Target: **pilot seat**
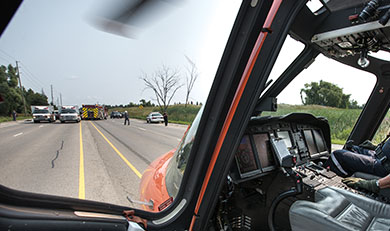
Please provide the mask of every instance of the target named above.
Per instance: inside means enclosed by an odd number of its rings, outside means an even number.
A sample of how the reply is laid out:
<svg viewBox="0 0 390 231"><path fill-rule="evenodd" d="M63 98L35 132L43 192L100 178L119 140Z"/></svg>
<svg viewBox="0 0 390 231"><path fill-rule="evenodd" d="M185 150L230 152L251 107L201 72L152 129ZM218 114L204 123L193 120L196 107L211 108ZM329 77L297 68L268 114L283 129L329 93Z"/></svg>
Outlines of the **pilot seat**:
<svg viewBox="0 0 390 231"><path fill-rule="evenodd" d="M315 202L301 200L294 202L290 209L289 214L292 231L308 230L325 231L333 230L335 231L344 230L358 231L365 230L389 230L390 224L390 204L383 203L346 190L334 187L326 187L316 191Z"/></svg>

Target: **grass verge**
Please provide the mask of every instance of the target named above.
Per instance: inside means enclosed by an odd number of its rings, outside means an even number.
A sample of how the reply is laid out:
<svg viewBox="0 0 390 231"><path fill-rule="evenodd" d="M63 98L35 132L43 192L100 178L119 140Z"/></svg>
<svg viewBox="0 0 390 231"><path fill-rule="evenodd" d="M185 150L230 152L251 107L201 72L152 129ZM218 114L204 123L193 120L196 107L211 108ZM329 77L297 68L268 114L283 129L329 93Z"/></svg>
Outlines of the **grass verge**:
<svg viewBox="0 0 390 231"><path fill-rule="evenodd" d="M4 122L13 121L12 117L8 117L0 116L0 123ZM28 116L24 117L26 116L19 116L15 119L19 120L32 119L32 117Z"/></svg>

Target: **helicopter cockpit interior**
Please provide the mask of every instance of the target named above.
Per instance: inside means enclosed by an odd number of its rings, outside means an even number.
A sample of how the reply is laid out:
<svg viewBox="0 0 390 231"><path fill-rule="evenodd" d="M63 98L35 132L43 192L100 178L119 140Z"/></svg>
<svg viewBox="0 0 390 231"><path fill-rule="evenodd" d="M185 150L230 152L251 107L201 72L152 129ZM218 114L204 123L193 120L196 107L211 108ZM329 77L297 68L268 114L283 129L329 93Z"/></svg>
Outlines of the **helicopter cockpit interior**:
<svg viewBox="0 0 390 231"><path fill-rule="evenodd" d="M238 145L235 157L215 211L215 227L229 227L233 230L309 230L313 229L324 230L362 230L381 229L389 225L390 218L384 211L374 214L366 206L381 206L389 213L390 195L387 190L382 190L377 194L370 193L350 188L341 182L342 178L323 165L332 153L329 123L326 118L304 113L293 113L283 116L262 116L263 111L277 111L277 97L296 76L314 62L316 57L320 54L349 66L372 73L378 80L349 138L357 145L373 138L376 130L388 110L390 101L389 93L390 85L388 78L390 67L390 62L369 55L379 51L390 52L390 1L342 1L320 1L323 7L313 12L307 6L301 10L292 24L289 34L292 38L305 44L305 49L287 68L259 99L248 125Z"/></svg>
<svg viewBox="0 0 390 231"><path fill-rule="evenodd" d="M390 226L390 194L387 190L371 193L348 187L341 182L341 178L324 165L332 153L331 129L325 117L299 112L278 116L263 115L278 109L277 98L297 76L315 62L319 54L348 67L358 69L376 77L376 81L362 110L347 139L357 146L367 140L372 140L390 108L390 61L374 55L379 52L390 53L390 0L316 0L321 6L314 10L308 7L307 1L287 0L262 1L254 0L243 0L219 66L208 98L190 143L187 166L183 174L177 195L166 209L157 213L133 209L124 217L123 212L127 207L90 201L30 194L0 187L1 208L0 227L23 230L139 230L346 230L388 230ZM287 35L305 46L301 52L273 82L267 80ZM137 1L137 9L153 3L146 1ZM252 58L252 52L257 50L259 58ZM124 8L125 16L134 12ZM251 65L252 70L245 74L247 66ZM102 213L115 216L100 217ZM340 78L350 73L342 72ZM140 220L147 225L140 227ZM367 176L370 180L378 176ZM259 39L261 48L256 47Z"/></svg>

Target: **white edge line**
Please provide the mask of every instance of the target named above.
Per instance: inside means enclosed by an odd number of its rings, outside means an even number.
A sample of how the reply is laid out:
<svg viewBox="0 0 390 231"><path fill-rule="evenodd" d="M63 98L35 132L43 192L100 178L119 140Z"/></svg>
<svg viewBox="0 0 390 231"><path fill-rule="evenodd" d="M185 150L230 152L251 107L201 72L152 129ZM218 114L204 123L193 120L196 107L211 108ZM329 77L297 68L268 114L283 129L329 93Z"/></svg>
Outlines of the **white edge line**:
<svg viewBox="0 0 390 231"><path fill-rule="evenodd" d="M146 131L146 129L140 127L136 127L139 129L143 131Z"/></svg>
<svg viewBox="0 0 390 231"><path fill-rule="evenodd" d="M23 134L23 132L19 133L12 136L15 137L19 136Z"/></svg>

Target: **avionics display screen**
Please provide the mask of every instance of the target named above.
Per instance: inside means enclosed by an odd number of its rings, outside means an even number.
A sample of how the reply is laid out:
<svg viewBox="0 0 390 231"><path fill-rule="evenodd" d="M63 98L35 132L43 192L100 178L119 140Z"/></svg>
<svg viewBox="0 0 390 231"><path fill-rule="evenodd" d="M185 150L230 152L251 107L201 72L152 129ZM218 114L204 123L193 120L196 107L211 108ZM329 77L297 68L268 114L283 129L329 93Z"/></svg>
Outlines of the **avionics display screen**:
<svg viewBox="0 0 390 231"><path fill-rule="evenodd" d="M259 169L251 146L250 140L248 135L244 135L237 150L235 157L238 164L240 173L243 174Z"/></svg>
<svg viewBox="0 0 390 231"><path fill-rule="evenodd" d="M318 151L314 140L313 135L311 130L304 130L304 135L308 149L309 149L309 153L312 154L310 155L318 153Z"/></svg>
<svg viewBox="0 0 390 231"><path fill-rule="evenodd" d="M254 141L258 155L261 167L265 168L276 165L275 164L274 157L272 152L270 148L269 136L268 133L261 133L253 135Z"/></svg>
<svg viewBox="0 0 390 231"><path fill-rule="evenodd" d="M287 147L287 148L291 148L292 146L291 137L290 139L289 132L287 131L278 131L277 134L278 137L283 139Z"/></svg>
<svg viewBox="0 0 390 231"><path fill-rule="evenodd" d="M318 150L320 152L328 151L327 150L327 148L322 137L320 130L313 130L314 137L317 144Z"/></svg>

